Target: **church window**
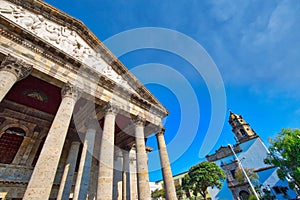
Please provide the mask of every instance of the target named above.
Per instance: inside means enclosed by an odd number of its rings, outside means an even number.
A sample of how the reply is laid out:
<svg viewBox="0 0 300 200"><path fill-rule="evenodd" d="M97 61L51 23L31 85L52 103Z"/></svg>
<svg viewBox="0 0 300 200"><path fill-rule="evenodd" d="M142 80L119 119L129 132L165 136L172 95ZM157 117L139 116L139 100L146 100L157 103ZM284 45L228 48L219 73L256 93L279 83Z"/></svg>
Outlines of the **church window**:
<svg viewBox="0 0 300 200"><path fill-rule="evenodd" d="M276 194L282 194L280 193L286 194L288 189L287 187L274 186L273 189L274 190Z"/></svg>
<svg viewBox="0 0 300 200"><path fill-rule="evenodd" d="M240 129L240 131L242 135L243 136L247 136L247 134L245 130L244 129Z"/></svg>
<svg viewBox="0 0 300 200"><path fill-rule="evenodd" d="M25 135L25 131L22 129L17 127L13 127L8 129L3 133L1 134L0 139L0 163L11 164L18 151L20 146L21 145Z"/></svg>
<svg viewBox="0 0 300 200"><path fill-rule="evenodd" d="M273 189L277 195L278 194L281 193L279 187L278 186L274 186Z"/></svg>
<svg viewBox="0 0 300 200"><path fill-rule="evenodd" d="M233 178L235 179L235 169L231 170L230 171L230 172Z"/></svg>

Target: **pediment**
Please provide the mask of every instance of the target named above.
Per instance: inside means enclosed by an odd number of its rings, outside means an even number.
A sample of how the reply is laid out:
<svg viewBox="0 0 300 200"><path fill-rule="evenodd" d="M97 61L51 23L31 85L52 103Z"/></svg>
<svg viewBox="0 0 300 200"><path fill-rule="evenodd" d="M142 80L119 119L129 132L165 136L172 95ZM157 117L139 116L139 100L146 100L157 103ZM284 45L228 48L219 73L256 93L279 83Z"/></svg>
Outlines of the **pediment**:
<svg viewBox="0 0 300 200"><path fill-rule="evenodd" d="M26 1L28 0L0 0L0 17L12 22L13 26L18 26L25 30L41 41L54 47L68 56L68 57L81 63L89 68L113 81L123 88L136 96L142 100L154 105L158 108L163 115L167 115L168 111L140 82L105 46L82 22L72 17L44 2L40 0Z"/></svg>
<svg viewBox="0 0 300 200"><path fill-rule="evenodd" d="M33 34L40 39L52 45L75 59L79 60L80 62L117 83L132 93L138 94L137 93L120 74L117 73L102 57L101 52L99 52L88 44L76 31L70 29L69 27L58 24L44 17L43 15L32 12L10 2L2 0L0 3L0 14L7 19L20 26L28 31Z"/></svg>

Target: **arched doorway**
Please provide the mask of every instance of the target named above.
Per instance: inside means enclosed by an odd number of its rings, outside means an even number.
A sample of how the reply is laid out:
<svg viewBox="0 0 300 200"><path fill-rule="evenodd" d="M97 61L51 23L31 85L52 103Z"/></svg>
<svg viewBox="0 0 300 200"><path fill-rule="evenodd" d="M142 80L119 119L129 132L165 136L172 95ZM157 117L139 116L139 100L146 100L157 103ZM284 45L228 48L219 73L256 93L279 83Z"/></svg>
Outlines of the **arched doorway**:
<svg viewBox="0 0 300 200"><path fill-rule="evenodd" d="M9 164L13 162L14 158L16 155L23 140L25 135L25 131L22 129L18 127L13 127L5 130L0 136L0 163Z"/></svg>
<svg viewBox="0 0 300 200"><path fill-rule="evenodd" d="M243 190L239 192L239 196L240 200L248 200L249 199L249 195L251 195L246 191Z"/></svg>

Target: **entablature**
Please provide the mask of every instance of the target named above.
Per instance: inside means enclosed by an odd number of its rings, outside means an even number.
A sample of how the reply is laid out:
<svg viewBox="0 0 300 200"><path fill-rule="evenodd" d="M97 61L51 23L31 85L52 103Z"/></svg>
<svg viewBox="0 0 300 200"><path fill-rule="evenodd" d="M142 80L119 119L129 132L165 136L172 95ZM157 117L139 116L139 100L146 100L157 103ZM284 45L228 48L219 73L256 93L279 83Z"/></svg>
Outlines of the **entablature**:
<svg viewBox="0 0 300 200"><path fill-rule="evenodd" d="M30 42L35 45L36 50L48 57L52 54L67 67L84 68L89 68L91 74L96 73L103 75L118 85L118 88L122 88L137 96L145 102L149 102L157 107L162 111L164 116L168 115L168 112L159 102L135 77L102 43L83 23L76 19L49 5L42 1L36 0L32 1L24 0L3 0L1 3L0 13L2 20L6 27L13 29L13 32L21 35L22 39Z"/></svg>
<svg viewBox="0 0 300 200"><path fill-rule="evenodd" d="M79 87L84 93L92 98L95 98L96 103L115 101L116 104L129 115L138 115L140 112L145 118L149 122L159 126L161 122L161 118L165 117L166 113L159 107L151 103L137 95L123 88L118 84L112 80L98 73L90 73L83 68L78 69L74 68L71 64L67 63L62 64L60 61L56 62L55 61L56 56L49 53L45 56L35 45L27 41L25 41L0 27L0 52L5 55L9 54L32 65L34 69L32 75L36 76L61 88L64 84L68 82ZM90 88L85 88L87 84ZM88 67L87 70L91 70Z"/></svg>

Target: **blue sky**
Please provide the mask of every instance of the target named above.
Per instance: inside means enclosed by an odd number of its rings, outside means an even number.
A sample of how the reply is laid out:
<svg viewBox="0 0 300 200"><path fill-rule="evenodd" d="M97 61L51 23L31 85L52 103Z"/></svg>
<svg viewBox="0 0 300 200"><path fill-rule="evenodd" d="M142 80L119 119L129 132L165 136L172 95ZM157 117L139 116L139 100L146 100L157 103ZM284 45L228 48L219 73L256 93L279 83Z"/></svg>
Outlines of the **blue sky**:
<svg viewBox="0 0 300 200"><path fill-rule="evenodd" d="M85 23L88 28L93 31L98 38L103 41L123 31L144 27L162 27L178 31L190 37L199 43L205 49L217 66L223 79L226 91L227 108L239 114L243 115L245 119L267 144L269 138L277 134L282 128L289 127L293 128L300 127L300 86L300 0L237 0L233 1L227 0L201 0L179 1L173 0L155 1L138 0L126 1L119 0L113 1L80 0L64 1L45 0L50 4L62 10ZM199 103L200 117L200 122L191 120L191 125L194 123L200 126L195 134L188 127L184 131L186 135L196 135L188 148L183 150L181 158L172 158L172 152L181 151L180 147L170 149L170 157L173 174L177 174L187 170L193 165L203 160L203 156L199 155L199 150L209 125L211 116L211 106L210 95L204 80L186 60L169 52L155 49L145 49L134 51L120 57L121 61L130 69L152 63L159 63L171 67L185 77L195 92ZM170 113L166 120L166 140L168 144L176 138L182 116L181 103L176 92L166 86L153 83L145 85L168 109ZM221 135L211 142L214 147L211 152L223 145L234 142L230 127L227 122L228 112ZM162 178L159 170L155 170L158 163L156 150L150 156L149 164L151 182ZM168 74L161 74L159 71L155 72L163 78L171 81L177 88L181 88L181 83ZM148 139L147 145L157 148L154 136Z"/></svg>

